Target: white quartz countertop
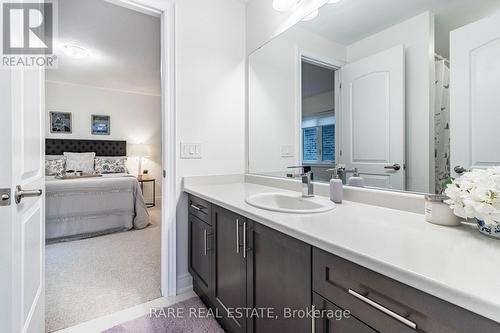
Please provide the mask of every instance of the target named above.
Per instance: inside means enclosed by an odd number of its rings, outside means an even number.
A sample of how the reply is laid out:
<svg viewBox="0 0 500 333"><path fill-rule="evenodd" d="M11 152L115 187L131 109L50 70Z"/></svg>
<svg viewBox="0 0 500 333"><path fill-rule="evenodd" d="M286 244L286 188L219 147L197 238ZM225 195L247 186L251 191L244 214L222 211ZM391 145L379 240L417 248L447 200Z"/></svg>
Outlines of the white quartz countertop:
<svg viewBox="0 0 500 333"><path fill-rule="evenodd" d="M302 215L274 212L256 208L244 202L248 195L266 192L298 193L250 183L239 183L214 185L185 185L184 191L199 197L317 247L375 271L500 323L500 241L481 236L474 226L466 225L459 227L444 227L425 222L424 215L346 201L328 213Z"/></svg>

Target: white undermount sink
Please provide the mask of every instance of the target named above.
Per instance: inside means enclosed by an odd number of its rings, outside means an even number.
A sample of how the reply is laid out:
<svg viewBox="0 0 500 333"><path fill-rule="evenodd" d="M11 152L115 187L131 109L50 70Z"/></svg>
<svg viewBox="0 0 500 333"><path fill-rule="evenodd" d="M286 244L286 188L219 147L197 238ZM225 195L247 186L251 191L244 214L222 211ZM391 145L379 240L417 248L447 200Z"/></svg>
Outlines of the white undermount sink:
<svg viewBox="0 0 500 333"><path fill-rule="evenodd" d="M309 198L304 198L301 194L271 193L262 193L253 195L246 198L247 203L255 207L271 211L300 214L322 213L335 209L335 204L327 198L317 196Z"/></svg>

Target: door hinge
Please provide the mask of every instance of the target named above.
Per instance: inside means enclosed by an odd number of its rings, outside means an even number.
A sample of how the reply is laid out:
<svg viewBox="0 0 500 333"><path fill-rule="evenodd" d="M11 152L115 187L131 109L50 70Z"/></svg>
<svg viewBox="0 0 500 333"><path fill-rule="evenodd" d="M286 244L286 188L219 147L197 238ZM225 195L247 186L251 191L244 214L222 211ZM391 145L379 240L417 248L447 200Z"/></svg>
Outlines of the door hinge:
<svg viewBox="0 0 500 333"><path fill-rule="evenodd" d="M5 188L7 189L0 189L0 206L10 206L11 204L11 189L9 188Z"/></svg>
<svg viewBox="0 0 500 333"><path fill-rule="evenodd" d="M166 170L163 170L162 174L164 179L165 177L166 179Z"/></svg>

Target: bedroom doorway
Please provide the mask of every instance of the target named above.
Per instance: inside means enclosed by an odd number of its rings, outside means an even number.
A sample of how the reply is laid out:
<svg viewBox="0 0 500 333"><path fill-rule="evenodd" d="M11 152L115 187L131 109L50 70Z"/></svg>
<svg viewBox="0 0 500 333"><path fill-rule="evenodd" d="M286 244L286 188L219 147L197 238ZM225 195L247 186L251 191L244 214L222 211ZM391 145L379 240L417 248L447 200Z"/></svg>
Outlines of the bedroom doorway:
<svg viewBox="0 0 500 333"><path fill-rule="evenodd" d="M49 174L46 183L46 331L51 332L158 298L175 294L175 246L175 216L172 148L163 133L169 132L173 126L172 116L166 113L171 108L170 59L166 33L171 34L170 25L166 23L167 15L171 15L167 7L159 11L125 1L89 0L84 2L77 0L66 0L58 4L59 28L59 68L46 71L46 170Z"/></svg>

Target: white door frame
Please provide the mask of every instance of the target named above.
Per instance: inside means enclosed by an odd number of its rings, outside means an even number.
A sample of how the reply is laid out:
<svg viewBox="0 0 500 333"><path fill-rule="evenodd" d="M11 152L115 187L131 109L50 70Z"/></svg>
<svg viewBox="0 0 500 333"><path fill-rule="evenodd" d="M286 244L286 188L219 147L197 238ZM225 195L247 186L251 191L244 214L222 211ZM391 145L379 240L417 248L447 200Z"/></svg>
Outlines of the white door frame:
<svg viewBox="0 0 500 333"><path fill-rule="evenodd" d="M295 85L296 89L295 95L296 97L295 102L296 108L295 112L297 116L296 120L298 132L296 134L296 155L298 158L297 165L302 165L303 161L303 151L302 147L303 143L302 132L302 81L301 77L302 73L302 61L306 61L313 64L330 69L335 71L335 99L334 99L336 123L340 118L340 108L341 104L340 91L340 70L346 63L346 62L316 54L297 48L295 63L295 75L296 81ZM340 137L340 130L338 131L336 126L335 135L335 154L336 164L339 160L338 152L341 144Z"/></svg>
<svg viewBox="0 0 500 333"><path fill-rule="evenodd" d="M161 94L162 142L162 168L163 172L162 185L161 232L161 292L164 297L175 296L177 292L176 247L176 152L175 136L176 132L175 87L175 76L174 47L175 41L174 0L104 0L111 3L147 14L151 14L161 18Z"/></svg>

